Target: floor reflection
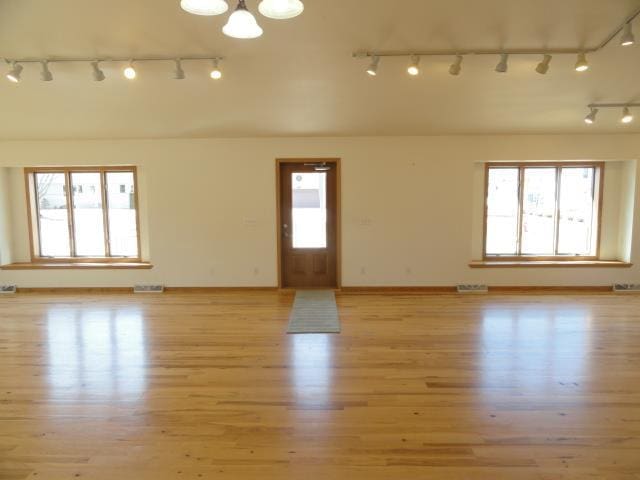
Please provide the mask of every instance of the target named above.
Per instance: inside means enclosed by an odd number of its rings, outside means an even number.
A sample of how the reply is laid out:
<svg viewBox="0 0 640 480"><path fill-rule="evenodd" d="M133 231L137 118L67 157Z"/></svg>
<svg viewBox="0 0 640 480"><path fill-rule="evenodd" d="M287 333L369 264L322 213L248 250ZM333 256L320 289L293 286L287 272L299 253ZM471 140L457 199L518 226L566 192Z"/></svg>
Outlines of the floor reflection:
<svg viewBox="0 0 640 480"><path fill-rule="evenodd" d="M137 308L109 309L85 308L81 309L60 307L51 309L47 316L48 362L48 379L54 396L108 396L122 398L136 397L143 393L146 387L146 377L145 373L146 359L144 324L142 312Z"/></svg>
<svg viewBox="0 0 640 480"><path fill-rule="evenodd" d="M489 307L484 310L481 336L482 346L481 376L484 394L490 395L493 387L505 394L505 389L517 389L521 395L546 394L570 387L578 388L583 378L588 372L590 341L591 316L589 310L576 306L565 306L552 308L532 306L515 308L499 307Z"/></svg>
<svg viewBox="0 0 640 480"><path fill-rule="evenodd" d="M332 345L331 335L323 334L304 334L300 335L291 335L291 349L292 383L297 404L303 407L327 408L331 401L332 365L333 361L332 354Z"/></svg>

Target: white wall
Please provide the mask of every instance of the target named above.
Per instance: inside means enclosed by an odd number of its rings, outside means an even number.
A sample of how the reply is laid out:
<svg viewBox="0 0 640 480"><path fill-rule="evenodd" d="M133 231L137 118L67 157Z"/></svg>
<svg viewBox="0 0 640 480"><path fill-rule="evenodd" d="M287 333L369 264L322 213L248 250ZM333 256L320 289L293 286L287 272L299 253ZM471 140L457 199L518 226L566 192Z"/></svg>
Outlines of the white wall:
<svg viewBox="0 0 640 480"><path fill-rule="evenodd" d="M482 195L478 196L478 164L485 161L586 160L611 161L612 173L605 189L606 242L608 255L631 250L631 261L640 261L640 223L630 215L632 204L638 213L638 197L635 187L640 173L634 164L640 153L640 135L611 135L603 136L484 136L424 137L220 139L102 141L0 142L0 167L10 167L9 184L13 261L28 261L28 237L23 176L20 167L46 165L83 165L138 164L145 257L156 266L151 271L0 271L0 283L16 283L20 286L128 286L138 282L159 282L173 286L275 286L277 281L276 248L275 157L342 157L343 285L366 285L451 285L461 282L480 282L497 285L602 285L620 281L640 281L640 269L470 269L467 264L481 250Z"/></svg>
<svg viewBox="0 0 640 480"><path fill-rule="evenodd" d="M0 265L12 262L11 241L11 227L10 204L9 171L7 168L0 168Z"/></svg>

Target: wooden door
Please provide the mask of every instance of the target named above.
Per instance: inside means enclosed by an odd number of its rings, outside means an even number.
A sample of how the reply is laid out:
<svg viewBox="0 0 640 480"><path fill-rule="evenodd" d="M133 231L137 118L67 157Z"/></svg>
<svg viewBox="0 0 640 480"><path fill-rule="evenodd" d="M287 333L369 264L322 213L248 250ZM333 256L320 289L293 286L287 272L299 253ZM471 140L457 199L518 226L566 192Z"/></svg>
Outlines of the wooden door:
<svg viewBox="0 0 640 480"><path fill-rule="evenodd" d="M328 162L309 161L297 163L279 163L279 198L280 272L281 286L285 288L334 288L338 286L338 252L337 248L338 230L338 165L336 161Z"/></svg>

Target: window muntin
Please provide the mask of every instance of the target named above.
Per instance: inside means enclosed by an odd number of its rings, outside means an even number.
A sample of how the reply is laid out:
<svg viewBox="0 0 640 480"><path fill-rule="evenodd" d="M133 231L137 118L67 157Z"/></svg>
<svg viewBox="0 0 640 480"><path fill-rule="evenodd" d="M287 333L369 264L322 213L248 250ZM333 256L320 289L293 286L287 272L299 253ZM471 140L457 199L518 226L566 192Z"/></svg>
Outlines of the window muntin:
<svg viewBox="0 0 640 480"><path fill-rule="evenodd" d="M25 169L29 191L29 205L33 260L122 261L140 260L136 180L136 171L134 167L77 167L65 168Z"/></svg>
<svg viewBox="0 0 640 480"><path fill-rule="evenodd" d="M485 230L485 258L587 258L592 259L598 256L600 194L603 171L603 164L590 163L586 164L490 164L487 168Z"/></svg>

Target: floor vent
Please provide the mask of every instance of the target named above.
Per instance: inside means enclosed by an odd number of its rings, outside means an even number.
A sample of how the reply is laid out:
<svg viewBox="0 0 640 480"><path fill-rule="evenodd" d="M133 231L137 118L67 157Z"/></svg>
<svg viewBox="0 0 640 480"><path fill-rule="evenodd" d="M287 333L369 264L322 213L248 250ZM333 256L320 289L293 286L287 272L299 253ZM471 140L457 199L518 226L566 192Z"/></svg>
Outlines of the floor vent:
<svg viewBox="0 0 640 480"><path fill-rule="evenodd" d="M17 286L15 285L1 285L0 288L0 294L15 294L17 291Z"/></svg>
<svg viewBox="0 0 640 480"><path fill-rule="evenodd" d="M457 285L457 289L458 293L475 293L477 294L488 293L488 286L480 284L465 284L463 285Z"/></svg>
<svg viewBox="0 0 640 480"><path fill-rule="evenodd" d="M164 291L164 286L162 285L135 285L134 288L134 293L163 293Z"/></svg>
<svg viewBox="0 0 640 480"><path fill-rule="evenodd" d="M623 293L640 293L640 284L614 284L613 289L614 292Z"/></svg>

